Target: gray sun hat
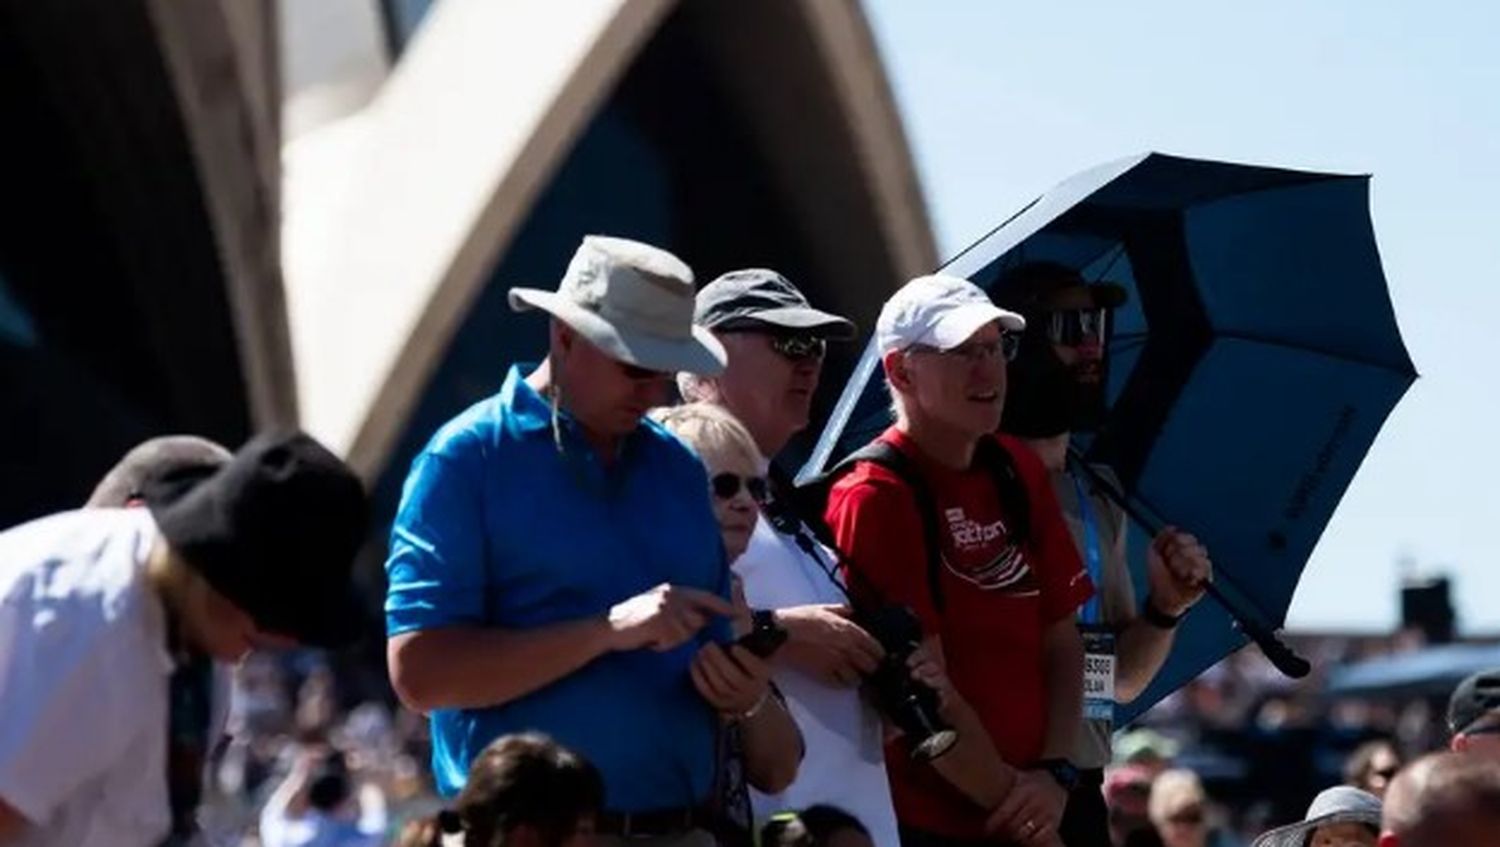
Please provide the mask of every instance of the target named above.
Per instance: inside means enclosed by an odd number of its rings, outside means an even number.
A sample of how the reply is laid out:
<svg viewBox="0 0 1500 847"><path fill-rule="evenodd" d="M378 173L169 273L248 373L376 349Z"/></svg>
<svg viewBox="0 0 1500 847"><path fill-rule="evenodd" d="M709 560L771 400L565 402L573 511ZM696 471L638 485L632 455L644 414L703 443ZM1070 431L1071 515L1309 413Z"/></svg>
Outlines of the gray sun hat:
<svg viewBox="0 0 1500 847"><path fill-rule="evenodd" d="M1342 823L1366 824L1378 830L1381 823L1382 805L1380 799L1366 791L1348 786L1337 786L1320 792L1310 806L1304 820L1266 832L1253 841L1251 847L1304 847L1308 834L1321 826Z"/></svg>
<svg viewBox="0 0 1500 847"><path fill-rule="evenodd" d="M694 287L692 271L680 259L665 250L627 239L587 235L572 258L556 292L518 286L507 293L510 307L518 312L534 308L546 311L616 360L654 371L669 372L683 371L710 376L722 373L728 357L719 342L707 330L693 325Z"/></svg>

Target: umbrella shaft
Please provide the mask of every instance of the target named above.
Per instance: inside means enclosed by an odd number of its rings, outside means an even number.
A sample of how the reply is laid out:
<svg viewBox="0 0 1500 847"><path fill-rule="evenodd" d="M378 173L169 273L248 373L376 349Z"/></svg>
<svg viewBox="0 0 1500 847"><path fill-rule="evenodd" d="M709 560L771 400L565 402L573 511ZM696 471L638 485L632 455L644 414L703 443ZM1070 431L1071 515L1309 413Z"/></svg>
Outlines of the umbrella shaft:
<svg viewBox="0 0 1500 847"><path fill-rule="evenodd" d="M1205 593L1220 605L1234 620L1238 628L1258 646L1269 661L1283 674L1292 678L1303 678L1310 672L1311 666L1307 660L1299 656L1256 616L1247 611L1240 602L1230 597L1217 585L1210 581L1204 584ZM1163 522L1145 514L1081 457L1076 450L1069 447L1069 465L1085 474L1096 488L1125 511L1134 521L1155 536L1165 527Z"/></svg>

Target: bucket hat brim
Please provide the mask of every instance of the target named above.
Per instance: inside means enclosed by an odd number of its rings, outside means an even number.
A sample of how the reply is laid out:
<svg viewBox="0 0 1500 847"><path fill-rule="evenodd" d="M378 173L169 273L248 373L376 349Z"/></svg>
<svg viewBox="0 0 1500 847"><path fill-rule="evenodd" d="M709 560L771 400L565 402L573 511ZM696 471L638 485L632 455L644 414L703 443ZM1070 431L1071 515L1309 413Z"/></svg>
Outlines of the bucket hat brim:
<svg viewBox="0 0 1500 847"><path fill-rule="evenodd" d="M595 312L580 305L573 299L557 292L522 287L510 289L508 298L511 308L518 312L533 309L544 311L561 321L611 357L628 364L660 372L685 372L714 377L724 371L728 356L721 344L708 330L693 325L690 338L672 339L618 327Z"/></svg>
<svg viewBox="0 0 1500 847"><path fill-rule="evenodd" d="M1380 828L1380 818L1367 812L1346 811L1330 813L1313 819L1294 823L1263 833L1252 842L1251 847L1304 847L1307 835L1318 827L1343 823L1358 823Z"/></svg>

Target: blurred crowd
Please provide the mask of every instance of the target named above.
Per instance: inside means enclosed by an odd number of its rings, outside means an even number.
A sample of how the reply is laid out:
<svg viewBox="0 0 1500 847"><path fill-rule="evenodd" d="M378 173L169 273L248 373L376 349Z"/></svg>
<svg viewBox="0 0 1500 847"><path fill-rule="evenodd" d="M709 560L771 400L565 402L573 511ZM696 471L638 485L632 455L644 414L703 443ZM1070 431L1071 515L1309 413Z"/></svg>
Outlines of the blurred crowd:
<svg viewBox="0 0 1500 847"><path fill-rule="evenodd" d="M426 718L396 705L388 692L362 691L360 676L346 677L343 684L320 650L253 654L235 670L226 737L213 758L202 821L214 842L229 847L275 847L297 812L323 811L349 819L373 846L388 843L406 822L435 814L441 805L432 786Z"/></svg>
<svg viewBox="0 0 1500 847"><path fill-rule="evenodd" d="M1301 819L1316 793L1333 785L1350 785L1381 796L1402 765L1448 745L1447 702L1413 695L1330 697L1325 690L1327 671L1357 661L1410 653L1425 646L1421 633L1406 630L1387 636L1293 636L1291 641L1314 660L1315 674L1302 680L1287 680L1253 648L1233 654L1118 733L1104 787L1115 847L1160 843L1176 847L1243 847L1267 830ZM406 824L434 815L443 805L432 784L427 719L400 706L388 691L369 684L369 674L348 672L342 685L322 652L255 653L236 670L227 741L216 754L204 820L223 847L276 847L261 832L265 812L277 790L313 762L334 786L332 807L371 836L371 845L391 843Z"/></svg>

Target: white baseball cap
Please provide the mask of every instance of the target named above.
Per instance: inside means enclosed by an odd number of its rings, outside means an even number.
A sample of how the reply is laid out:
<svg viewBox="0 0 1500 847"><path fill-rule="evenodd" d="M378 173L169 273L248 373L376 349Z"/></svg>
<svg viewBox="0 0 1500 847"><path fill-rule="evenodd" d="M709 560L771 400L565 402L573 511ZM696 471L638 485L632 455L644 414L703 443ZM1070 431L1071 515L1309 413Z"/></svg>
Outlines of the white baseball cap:
<svg viewBox="0 0 1500 847"><path fill-rule="evenodd" d="M985 325L998 321L1003 330L1024 331L1026 321L1018 314L998 307L982 289L965 279L943 275L928 275L911 279L888 299L881 310L876 326L876 339L882 354L920 344L946 351L960 345Z"/></svg>

